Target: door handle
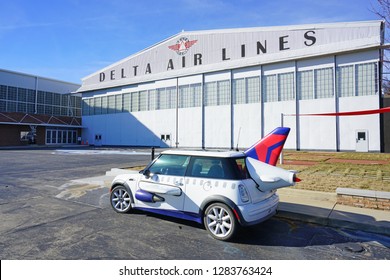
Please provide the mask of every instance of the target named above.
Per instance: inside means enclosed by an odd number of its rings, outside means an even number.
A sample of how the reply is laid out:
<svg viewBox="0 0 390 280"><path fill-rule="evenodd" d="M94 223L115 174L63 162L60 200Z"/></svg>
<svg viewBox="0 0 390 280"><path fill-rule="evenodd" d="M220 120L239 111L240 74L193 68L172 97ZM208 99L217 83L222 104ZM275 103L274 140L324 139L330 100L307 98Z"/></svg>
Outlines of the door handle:
<svg viewBox="0 0 390 280"><path fill-rule="evenodd" d="M183 183L179 181L177 181L173 184L176 186L183 186Z"/></svg>

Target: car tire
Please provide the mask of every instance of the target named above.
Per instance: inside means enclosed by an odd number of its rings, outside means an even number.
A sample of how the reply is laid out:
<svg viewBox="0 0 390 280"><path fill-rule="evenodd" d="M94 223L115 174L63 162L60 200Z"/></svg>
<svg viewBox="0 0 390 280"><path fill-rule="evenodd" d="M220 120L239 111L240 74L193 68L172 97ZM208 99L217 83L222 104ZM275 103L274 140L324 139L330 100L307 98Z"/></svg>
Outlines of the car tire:
<svg viewBox="0 0 390 280"><path fill-rule="evenodd" d="M127 189L127 188L122 185L117 185L119 186L114 187L112 191L111 190L110 199L111 205L116 212L121 213L128 213L131 209L131 203L132 201L131 194Z"/></svg>
<svg viewBox="0 0 390 280"><path fill-rule="evenodd" d="M204 213L203 219L205 228L210 234L213 238L224 241L227 241L232 239L236 233L238 226L237 221L232 211L229 207L222 203L213 203L207 207Z"/></svg>

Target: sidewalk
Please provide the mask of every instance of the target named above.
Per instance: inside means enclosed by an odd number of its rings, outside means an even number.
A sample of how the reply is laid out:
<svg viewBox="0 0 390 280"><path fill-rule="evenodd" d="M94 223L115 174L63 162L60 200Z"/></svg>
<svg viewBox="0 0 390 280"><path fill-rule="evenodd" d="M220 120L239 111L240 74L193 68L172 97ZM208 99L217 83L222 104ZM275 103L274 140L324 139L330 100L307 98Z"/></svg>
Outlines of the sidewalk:
<svg viewBox="0 0 390 280"><path fill-rule="evenodd" d="M333 227L338 227L354 229L375 233L390 235L390 212L386 211L363 208L354 207L337 204L337 198L335 193L330 193L302 190L291 188L283 188L278 190L280 201L277 216L282 217L325 225Z"/></svg>

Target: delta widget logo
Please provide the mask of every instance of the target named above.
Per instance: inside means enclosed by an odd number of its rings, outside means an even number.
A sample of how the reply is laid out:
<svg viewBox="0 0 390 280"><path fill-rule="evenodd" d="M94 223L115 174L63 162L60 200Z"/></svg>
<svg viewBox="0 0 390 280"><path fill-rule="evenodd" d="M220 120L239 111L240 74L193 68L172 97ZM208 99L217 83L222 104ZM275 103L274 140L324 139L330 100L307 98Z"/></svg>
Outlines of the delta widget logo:
<svg viewBox="0 0 390 280"><path fill-rule="evenodd" d="M179 55L183 55L187 53L190 47L191 48L197 41L198 40L194 40L190 41L188 38L184 37L182 37L178 39L175 45L168 46L168 48L174 51Z"/></svg>

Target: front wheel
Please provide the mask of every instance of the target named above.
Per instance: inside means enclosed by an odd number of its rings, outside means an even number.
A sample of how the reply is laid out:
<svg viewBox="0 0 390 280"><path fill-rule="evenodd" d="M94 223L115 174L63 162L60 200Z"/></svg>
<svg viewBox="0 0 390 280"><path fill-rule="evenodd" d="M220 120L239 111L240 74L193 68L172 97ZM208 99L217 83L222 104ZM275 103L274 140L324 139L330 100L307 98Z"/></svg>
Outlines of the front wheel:
<svg viewBox="0 0 390 280"><path fill-rule="evenodd" d="M111 205L116 212L121 213L126 213L130 211L131 209L131 195L127 189L124 186L120 185L114 188L111 193L110 197Z"/></svg>
<svg viewBox="0 0 390 280"><path fill-rule="evenodd" d="M237 230L238 226L237 221L231 209L224 204L220 203L213 203L207 207L203 217L205 226L207 230L212 236L212 237L216 239L225 241L229 240L233 238Z"/></svg>

